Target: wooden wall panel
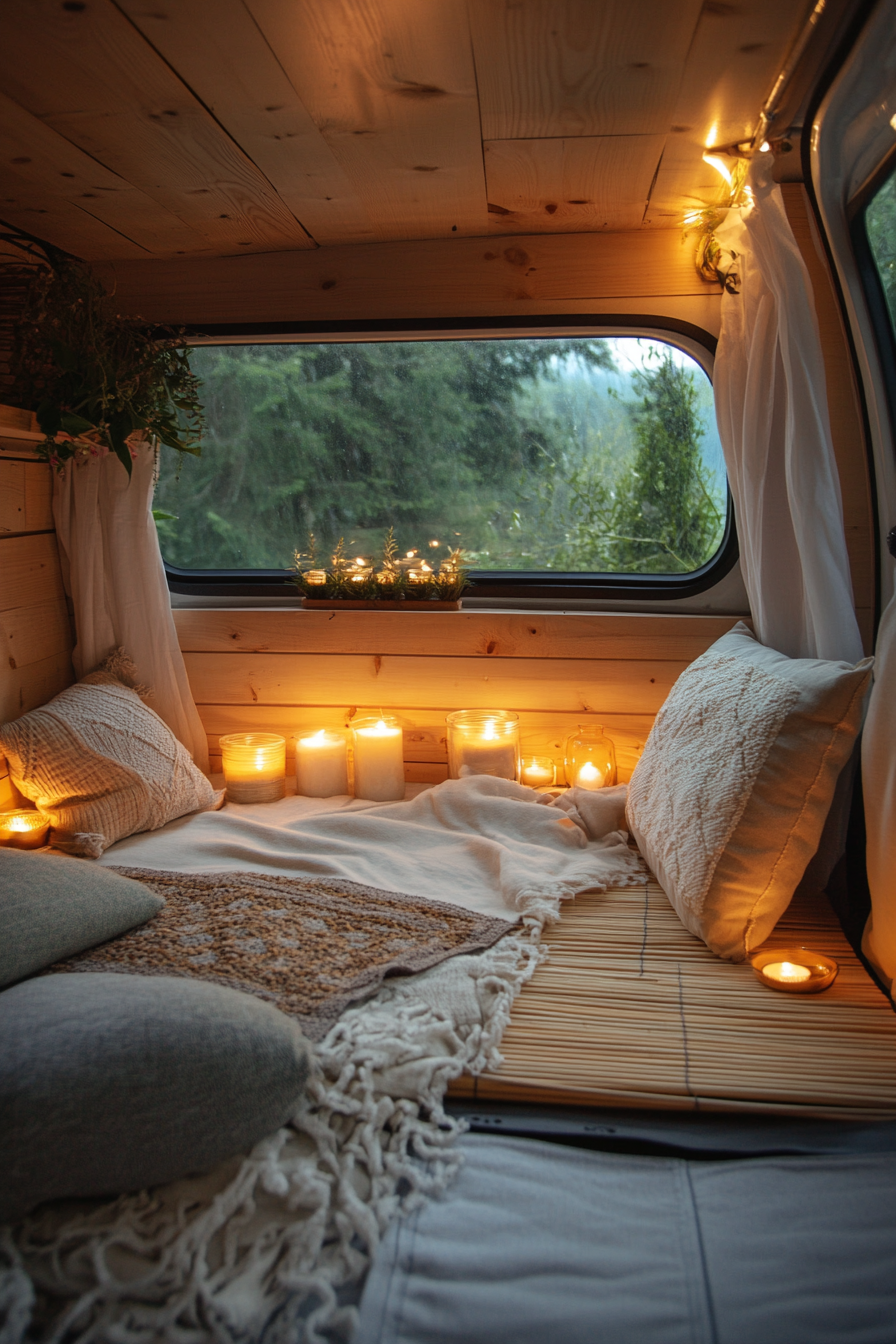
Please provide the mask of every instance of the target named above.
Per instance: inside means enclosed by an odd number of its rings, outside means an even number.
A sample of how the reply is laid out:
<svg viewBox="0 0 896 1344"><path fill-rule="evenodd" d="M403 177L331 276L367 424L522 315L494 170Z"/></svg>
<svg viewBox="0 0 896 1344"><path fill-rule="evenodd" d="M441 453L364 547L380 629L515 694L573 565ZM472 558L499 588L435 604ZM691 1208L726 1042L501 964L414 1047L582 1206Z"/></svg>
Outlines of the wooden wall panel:
<svg viewBox="0 0 896 1344"><path fill-rule="evenodd" d="M789 220L812 283L823 352L832 438L838 467L854 599L866 653L873 652L876 601L875 524L862 414L848 340L828 265L815 225L804 186L800 183L784 183L781 188Z"/></svg>
<svg viewBox="0 0 896 1344"><path fill-rule="evenodd" d="M230 258L120 262L95 267L109 290L115 290L115 312L139 315L150 321L203 324L298 322L467 317L556 312L625 312L662 314L685 301L694 322L717 332L720 290L699 279L695 270L693 240L683 241L678 230L636 233L529 235L509 239L467 238L399 243L394 242Z"/></svg>
<svg viewBox="0 0 896 1344"><path fill-rule="evenodd" d="M213 769L220 769L220 735L238 731L277 731L287 737L288 768L292 769L294 737L324 727L347 727L356 715L382 710L395 715L403 727L407 781L439 782L447 770L446 714L461 707L512 708L520 714L522 752L552 756L561 782L565 739L581 724L602 724L616 746L620 781L629 780L660 704L681 670L735 624L737 618L563 613L549 614L481 611L452 613L225 610L178 610L173 614L208 741Z"/></svg>
<svg viewBox="0 0 896 1344"><path fill-rule="evenodd" d="M52 511L52 484L49 467L42 463L0 459L0 534L52 530L54 526Z"/></svg>

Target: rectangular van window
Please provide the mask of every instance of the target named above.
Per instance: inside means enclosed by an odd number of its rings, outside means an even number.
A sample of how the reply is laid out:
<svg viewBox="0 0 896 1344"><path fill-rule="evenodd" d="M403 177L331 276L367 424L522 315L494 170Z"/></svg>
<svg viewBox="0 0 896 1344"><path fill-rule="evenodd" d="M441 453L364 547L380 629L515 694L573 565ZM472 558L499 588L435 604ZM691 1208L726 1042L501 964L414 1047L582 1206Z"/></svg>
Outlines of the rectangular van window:
<svg viewBox="0 0 896 1344"><path fill-rule="evenodd" d="M867 206L865 212L865 225L869 247L882 287L892 328L896 333L896 171L881 185Z"/></svg>
<svg viewBox="0 0 896 1344"><path fill-rule="evenodd" d="M202 457L180 461L165 448L155 501L164 560L182 572L287 570L312 533L323 564L341 540L350 556L378 557L388 528L394 527L399 548L437 562L459 546L472 573L686 575L704 568L720 550L726 533L728 492L709 379L698 361L672 344L651 337L420 339L197 345L190 360L201 380L208 421Z"/></svg>

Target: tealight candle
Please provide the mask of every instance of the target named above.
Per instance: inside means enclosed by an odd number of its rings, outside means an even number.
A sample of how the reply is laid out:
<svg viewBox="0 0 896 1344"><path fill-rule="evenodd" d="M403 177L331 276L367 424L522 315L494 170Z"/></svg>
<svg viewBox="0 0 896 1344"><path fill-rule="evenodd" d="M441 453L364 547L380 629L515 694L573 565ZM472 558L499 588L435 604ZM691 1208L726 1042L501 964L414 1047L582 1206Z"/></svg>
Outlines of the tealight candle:
<svg viewBox="0 0 896 1344"><path fill-rule="evenodd" d="M299 795L310 797L330 797L348 794L347 742L343 734L321 729L318 733L296 740L296 788Z"/></svg>
<svg viewBox="0 0 896 1344"><path fill-rule="evenodd" d="M236 803L256 803L272 801L282 798L285 793L285 738L277 734L267 733L228 734L220 739L227 800Z"/></svg>
<svg viewBox="0 0 896 1344"><path fill-rule="evenodd" d="M40 812L33 809L17 809L11 811L0 813L0 845L20 849L32 849L41 847L46 843L49 829L49 819Z"/></svg>
<svg viewBox="0 0 896 1344"><path fill-rule="evenodd" d="M553 785L554 781L554 763L552 757L542 756L536 756L523 759L521 769L521 782L525 785L535 788Z"/></svg>
<svg viewBox="0 0 896 1344"><path fill-rule="evenodd" d="M579 769L576 775L575 782L576 786L589 791L600 790L604 785L604 774L591 762L585 762Z"/></svg>
<svg viewBox="0 0 896 1344"><path fill-rule="evenodd" d="M309 570L304 573L304 577L307 583L313 586L321 586L327 584L328 576L326 570Z"/></svg>
<svg viewBox="0 0 896 1344"><path fill-rule="evenodd" d="M393 718L383 716L377 719L365 719L352 724L354 772L354 794L358 798L381 802L403 800L405 793L405 785L402 729Z"/></svg>
<svg viewBox="0 0 896 1344"><path fill-rule="evenodd" d="M513 780L519 778L519 716L509 711L484 711L462 710L447 715L449 774L454 779L480 774Z"/></svg>
<svg viewBox="0 0 896 1344"><path fill-rule="evenodd" d="M834 960L803 947L778 948L765 949L751 958L751 964L757 977L770 988L788 993L817 993L827 988L835 980L839 968Z"/></svg>

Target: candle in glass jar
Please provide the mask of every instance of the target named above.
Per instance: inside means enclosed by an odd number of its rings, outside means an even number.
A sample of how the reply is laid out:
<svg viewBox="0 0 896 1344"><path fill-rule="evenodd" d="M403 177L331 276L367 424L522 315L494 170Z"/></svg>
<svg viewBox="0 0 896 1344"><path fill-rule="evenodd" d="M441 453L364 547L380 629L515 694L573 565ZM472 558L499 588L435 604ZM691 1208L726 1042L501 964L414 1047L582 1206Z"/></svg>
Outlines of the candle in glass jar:
<svg viewBox="0 0 896 1344"><path fill-rule="evenodd" d="M33 809L18 809L0 814L0 846L24 849L38 848L46 844L49 828L49 820L41 813Z"/></svg>
<svg viewBox="0 0 896 1344"><path fill-rule="evenodd" d="M277 734L265 733L228 734L220 739L227 800L236 803L259 803L281 799L285 793L285 738Z"/></svg>
<svg viewBox="0 0 896 1344"><path fill-rule="evenodd" d="M591 762L586 761L578 770L575 782L577 787L590 791L600 790L604 785L604 774Z"/></svg>
<svg viewBox="0 0 896 1344"><path fill-rule="evenodd" d="M554 764L552 758L548 757L537 756L523 760L521 770L521 782L525 785L535 788L553 785L554 781Z"/></svg>
<svg viewBox="0 0 896 1344"><path fill-rule="evenodd" d="M477 775L486 775L516 781L519 773L519 716L509 711L460 710L447 715L449 772L451 777L457 779Z"/></svg>
<svg viewBox="0 0 896 1344"><path fill-rule="evenodd" d="M299 738L296 743L296 788L299 795L310 797L330 797L348 794L347 744L343 734L321 730L317 733L304 738Z"/></svg>
<svg viewBox="0 0 896 1344"><path fill-rule="evenodd" d="M396 801L404 798L405 788L402 729L392 718L382 717L376 720L368 719L352 725L354 764L354 794L358 798L374 801Z"/></svg>

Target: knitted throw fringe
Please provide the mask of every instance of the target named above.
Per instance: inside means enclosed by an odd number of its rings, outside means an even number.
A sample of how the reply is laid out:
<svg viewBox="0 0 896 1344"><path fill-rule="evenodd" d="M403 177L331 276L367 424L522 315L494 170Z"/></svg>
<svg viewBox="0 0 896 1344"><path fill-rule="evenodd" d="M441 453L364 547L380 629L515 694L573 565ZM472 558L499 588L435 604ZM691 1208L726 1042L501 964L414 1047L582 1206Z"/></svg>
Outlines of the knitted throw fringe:
<svg viewBox="0 0 896 1344"><path fill-rule="evenodd" d="M515 997L548 952L539 944L544 925L558 917L561 888L527 892L523 926L482 954L455 957L428 971L389 983L368 1003L347 1011L316 1050L316 1069L303 1110L282 1130L207 1176L125 1196L98 1206L48 1205L12 1230L0 1228L0 1344L22 1344L26 1338L52 1344L300 1344L322 1344L349 1337L357 1321L357 1301L371 1257L391 1220L446 1189L463 1161L453 1143L464 1126L443 1111L445 1088L466 1069L475 1073L500 1065L499 1046Z"/></svg>

